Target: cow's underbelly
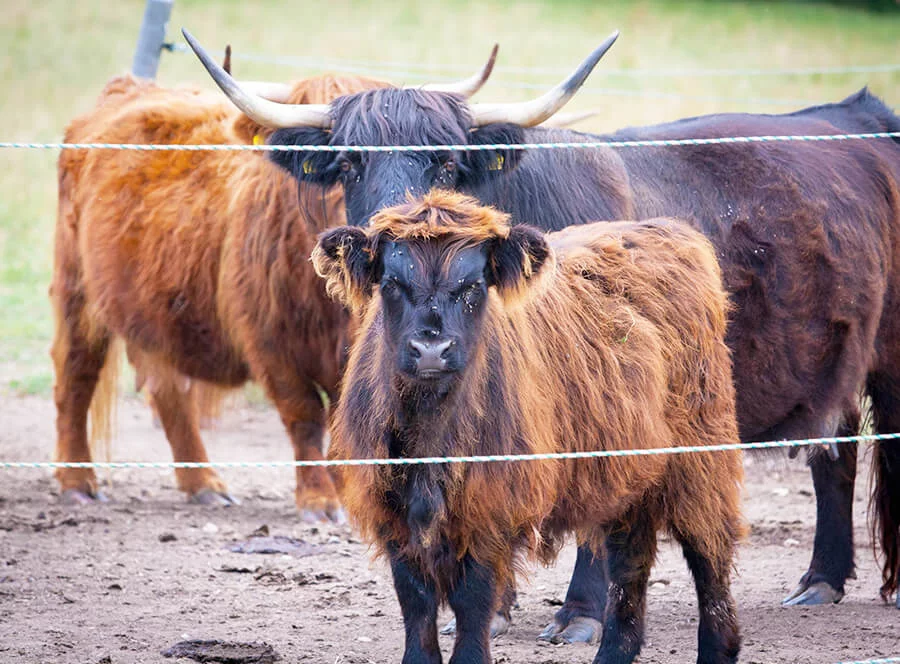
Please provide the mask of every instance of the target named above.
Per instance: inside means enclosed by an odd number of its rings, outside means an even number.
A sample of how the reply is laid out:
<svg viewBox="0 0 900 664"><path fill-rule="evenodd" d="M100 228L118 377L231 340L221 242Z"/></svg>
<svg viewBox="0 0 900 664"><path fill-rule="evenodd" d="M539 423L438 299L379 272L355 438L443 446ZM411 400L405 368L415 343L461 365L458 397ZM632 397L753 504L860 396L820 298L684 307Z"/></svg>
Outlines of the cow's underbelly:
<svg viewBox="0 0 900 664"><path fill-rule="evenodd" d="M124 339L128 345L169 365L188 377L225 385L238 385L248 379L249 371L240 351L233 344L217 313L215 284L203 275L178 274L178 266L161 266L158 272L130 269L122 263L108 258L94 257L85 263L86 273L85 285L94 320L98 320L114 334Z"/></svg>

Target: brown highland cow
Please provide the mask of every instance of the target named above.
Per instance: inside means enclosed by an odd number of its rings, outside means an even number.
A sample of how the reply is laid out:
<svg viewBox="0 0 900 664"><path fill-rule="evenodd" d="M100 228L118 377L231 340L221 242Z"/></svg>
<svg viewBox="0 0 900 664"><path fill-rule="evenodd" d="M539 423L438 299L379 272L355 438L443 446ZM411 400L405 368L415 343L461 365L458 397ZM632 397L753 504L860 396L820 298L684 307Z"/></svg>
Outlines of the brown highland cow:
<svg viewBox="0 0 900 664"><path fill-rule="evenodd" d="M326 412L320 391L334 398L348 341L347 316L342 307L328 299L308 260L317 232L344 219L341 193L301 184L299 206L297 182L258 152L127 152L103 150L63 150L59 160L59 205L51 297L57 320L52 352L56 373L55 397L58 411L57 461L91 461L86 419L90 405L93 434L104 432L115 393L115 362L107 361L112 341L121 339L153 399L176 461L207 461L198 426L197 386L233 388L252 378L260 382L275 404L291 438L296 459L321 459ZM219 144L256 142L272 133L215 96L192 89L168 89L127 76L110 80L94 109L71 123L64 136L67 142ZM321 76L288 86L270 86L268 95L292 103L324 103L344 94L387 84L365 78ZM296 503L307 519L341 518L335 486L326 469L297 469ZM213 469L177 469L178 488L201 502L232 502L220 477ZM65 496L82 502L98 496L98 484L92 469L61 469L56 473Z"/></svg>
<svg viewBox="0 0 900 664"><path fill-rule="evenodd" d="M312 256L317 272L326 279L327 291L361 313L362 323L351 352L332 428L332 456L339 458L388 458L560 452L734 443L738 441L730 355L725 343L727 301L712 245L700 233L672 220L589 224L546 235L528 226L510 226L508 216L459 194L436 189L422 199L379 212L367 229L346 226L322 234ZM736 662L740 641L730 581L735 544L744 532L739 506L742 465L738 451L585 460L348 467L342 496L352 517L390 562L406 630L405 662L440 662L435 621L439 604L449 602L458 620L453 663L489 663L489 627L501 593L511 584L518 553L552 562L568 532L607 559L610 585L602 639L595 663L633 662L642 643L646 589L660 528L679 541L695 580L699 606L699 662Z"/></svg>

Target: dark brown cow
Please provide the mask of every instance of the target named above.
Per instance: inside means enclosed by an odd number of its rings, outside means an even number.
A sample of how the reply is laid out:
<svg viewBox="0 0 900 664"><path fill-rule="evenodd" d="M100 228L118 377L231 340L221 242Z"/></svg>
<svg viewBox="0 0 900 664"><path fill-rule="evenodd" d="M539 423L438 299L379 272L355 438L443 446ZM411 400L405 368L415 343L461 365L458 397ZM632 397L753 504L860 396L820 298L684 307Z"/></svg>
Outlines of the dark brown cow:
<svg viewBox="0 0 900 664"><path fill-rule="evenodd" d="M423 198L378 213L367 230L348 226L323 233L312 256L317 271L326 278L328 291L361 312L364 321L352 350L332 428L332 448L335 458L392 458L610 450L737 442L730 355L724 341L727 301L712 245L699 233L671 220L582 225L546 236L527 226L510 227L508 216L459 194L437 190ZM696 582L700 614L698 662L736 662L740 641L729 585L735 542L744 530L738 506L743 469L739 452L725 452L548 462L356 467L348 470L343 493L350 514L390 562L407 632L404 662L440 662L436 622L438 604L448 602L457 616L454 664L489 664L489 627L498 596L512 580L515 557L524 551L550 563L570 531L593 550L607 545L611 595L596 663L632 662L642 643L646 588L655 555L657 529L664 529L680 542Z"/></svg>
<svg viewBox="0 0 900 664"><path fill-rule="evenodd" d="M897 268L900 221L900 139L886 139L819 143L723 144L631 149L440 151L369 153L279 153L272 157L301 181L343 185L349 223L365 224L374 211L435 187L456 188L511 213L515 223L536 223L549 230L598 219L673 217L687 220L714 242L735 307L727 341L734 352L739 430L743 441L857 433L859 421L858 396L862 389L871 399L877 432L900 432L900 272ZM387 88L340 98L327 107L276 108L238 94L239 87L189 38L213 77L238 105L265 124L280 127L270 142L294 145L432 145L710 138L747 135L900 132L900 120L884 103L865 89L845 100L781 115L719 114L597 136L534 127L574 94L612 41L607 39L572 75L541 98L522 104L470 104L456 96ZM839 602L854 568L852 505L857 445L842 445L836 458L817 452L809 455L817 501L817 528L811 565L785 604ZM876 475L873 491L875 527L884 557L882 594L886 598L897 590L900 567L900 444L874 444ZM603 575L603 564L582 549L568 599L545 634L555 640L585 639L594 636L603 616L604 584L585 577ZM570 622L583 619L594 626L573 633Z"/></svg>

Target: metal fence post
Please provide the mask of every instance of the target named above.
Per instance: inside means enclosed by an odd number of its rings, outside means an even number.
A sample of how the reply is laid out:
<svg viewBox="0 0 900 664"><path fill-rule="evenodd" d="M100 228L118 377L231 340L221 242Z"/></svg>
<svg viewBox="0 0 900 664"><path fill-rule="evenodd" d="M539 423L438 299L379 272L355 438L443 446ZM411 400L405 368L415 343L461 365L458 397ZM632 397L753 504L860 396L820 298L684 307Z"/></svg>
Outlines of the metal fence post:
<svg viewBox="0 0 900 664"><path fill-rule="evenodd" d="M143 78L154 79L157 72L160 54L165 37L166 27L171 11L174 0L147 0L132 66L132 70L135 75Z"/></svg>

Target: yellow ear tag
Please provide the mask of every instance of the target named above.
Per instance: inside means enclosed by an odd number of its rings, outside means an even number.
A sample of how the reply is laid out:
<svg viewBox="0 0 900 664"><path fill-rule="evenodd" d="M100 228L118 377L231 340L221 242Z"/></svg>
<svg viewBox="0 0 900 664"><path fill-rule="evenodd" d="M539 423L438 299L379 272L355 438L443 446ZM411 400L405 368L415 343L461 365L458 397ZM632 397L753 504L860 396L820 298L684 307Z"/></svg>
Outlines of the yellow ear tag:
<svg viewBox="0 0 900 664"><path fill-rule="evenodd" d="M502 170L504 166L505 158L501 153L496 156L496 160L494 164L489 166L489 170L496 171Z"/></svg>
<svg viewBox="0 0 900 664"><path fill-rule="evenodd" d="M302 169L304 174L310 174L315 172L315 169L312 164L310 160L305 160L302 164Z"/></svg>
<svg viewBox="0 0 900 664"><path fill-rule="evenodd" d="M253 146L262 145L264 142L263 138L259 135L258 134L253 136L252 142Z"/></svg>

